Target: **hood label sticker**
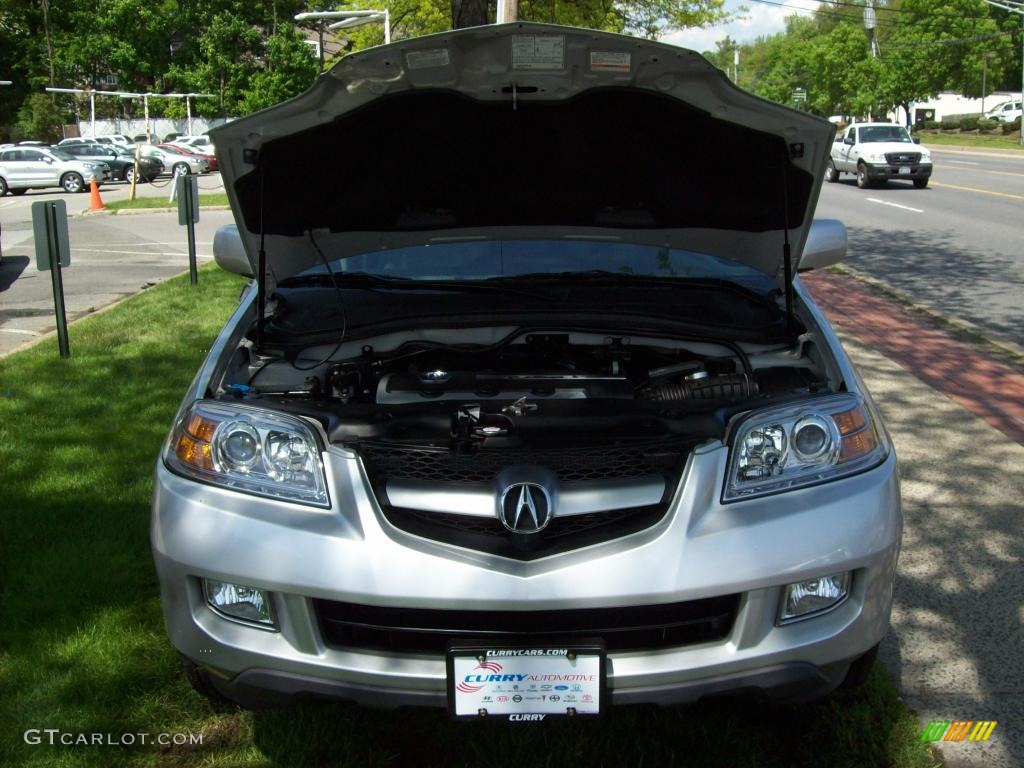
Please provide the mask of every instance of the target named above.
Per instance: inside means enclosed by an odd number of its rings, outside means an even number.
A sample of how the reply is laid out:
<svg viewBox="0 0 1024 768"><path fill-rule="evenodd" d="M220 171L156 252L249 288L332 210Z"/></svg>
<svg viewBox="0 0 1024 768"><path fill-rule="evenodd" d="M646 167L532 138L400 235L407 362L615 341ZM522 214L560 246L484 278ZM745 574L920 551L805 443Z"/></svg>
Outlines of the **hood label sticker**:
<svg viewBox="0 0 1024 768"><path fill-rule="evenodd" d="M561 70L565 68L565 40L563 35L515 35L512 40L512 68L518 70Z"/></svg>
<svg viewBox="0 0 1024 768"><path fill-rule="evenodd" d="M410 70L448 66L450 63L449 50L444 48L419 51L411 51L406 54L407 65Z"/></svg>
<svg viewBox="0 0 1024 768"><path fill-rule="evenodd" d="M590 67L592 71L606 71L629 72L631 68L631 54L628 52L610 51L590 51Z"/></svg>

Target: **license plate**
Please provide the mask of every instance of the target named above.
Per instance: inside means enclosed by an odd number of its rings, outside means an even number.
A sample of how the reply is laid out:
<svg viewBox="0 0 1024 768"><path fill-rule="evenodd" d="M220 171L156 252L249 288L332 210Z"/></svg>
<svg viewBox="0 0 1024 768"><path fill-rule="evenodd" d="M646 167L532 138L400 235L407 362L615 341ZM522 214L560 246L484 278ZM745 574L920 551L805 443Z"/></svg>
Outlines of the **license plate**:
<svg viewBox="0 0 1024 768"><path fill-rule="evenodd" d="M596 643L570 646L451 646L447 656L448 701L450 714L458 719L499 717L514 722L538 722L553 717L584 717L600 715L604 706L606 673L605 666L606 655L603 646Z"/></svg>
<svg viewBox="0 0 1024 768"><path fill-rule="evenodd" d="M898 173L902 175L905 174L909 175L912 171L913 170L909 167L900 167L898 171Z"/></svg>

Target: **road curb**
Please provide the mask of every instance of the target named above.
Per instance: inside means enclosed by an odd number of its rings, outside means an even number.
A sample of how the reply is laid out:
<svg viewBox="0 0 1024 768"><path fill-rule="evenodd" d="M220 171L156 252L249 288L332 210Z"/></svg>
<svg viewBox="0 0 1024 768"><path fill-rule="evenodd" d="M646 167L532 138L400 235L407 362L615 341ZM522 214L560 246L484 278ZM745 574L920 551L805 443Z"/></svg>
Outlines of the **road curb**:
<svg viewBox="0 0 1024 768"><path fill-rule="evenodd" d="M1019 151L1000 149L991 149L980 147L963 146L939 144L926 144L922 143L929 151L938 153L947 152L953 154L984 157L996 158L1019 159L1024 157L1024 149Z"/></svg>
<svg viewBox="0 0 1024 768"><path fill-rule="evenodd" d="M856 280L879 292L910 310L924 315L954 330L972 337L987 347L996 351L1009 358L1018 365L1024 365L1024 347L1013 342L991 337L985 330L971 322L944 314L915 300L909 295L880 280L847 265L838 264L831 267L831 271Z"/></svg>
<svg viewBox="0 0 1024 768"><path fill-rule="evenodd" d="M175 207L155 207L153 208L105 209L97 211L87 210L80 212L77 216L84 217L102 215L136 215L156 213L176 213L178 209ZM230 205L204 205L200 207L200 211L206 210L210 211L219 210L230 210Z"/></svg>

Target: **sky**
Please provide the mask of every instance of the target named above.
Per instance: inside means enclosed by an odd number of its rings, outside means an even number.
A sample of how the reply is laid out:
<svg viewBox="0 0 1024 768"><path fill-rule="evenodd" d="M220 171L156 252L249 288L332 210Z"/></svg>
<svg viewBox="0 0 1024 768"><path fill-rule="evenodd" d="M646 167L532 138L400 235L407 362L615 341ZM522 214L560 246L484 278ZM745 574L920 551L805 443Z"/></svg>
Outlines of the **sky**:
<svg viewBox="0 0 1024 768"><path fill-rule="evenodd" d="M813 9L819 4L813 0L785 0L787 7L760 3L749 0L745 3L738 0L726 0L725 9L734 12L742 5L746 5L748 9L739 19L729 23L716 25L705 29L696 28L670 33L661 38L662 42L678 45L698 51L715 50L715 42L728 36L741 43L752 42L756 37L774 34L783 31L786 16L794 14L796 8Z"/></svg>

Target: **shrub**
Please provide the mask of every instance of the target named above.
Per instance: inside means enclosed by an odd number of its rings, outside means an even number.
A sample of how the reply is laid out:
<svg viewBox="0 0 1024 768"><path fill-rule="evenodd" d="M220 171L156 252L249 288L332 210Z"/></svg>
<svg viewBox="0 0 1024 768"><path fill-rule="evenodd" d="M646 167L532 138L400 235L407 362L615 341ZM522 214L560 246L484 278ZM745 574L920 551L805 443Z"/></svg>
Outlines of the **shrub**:
<svg viewBox="0 0 1024 768"><path fill-rule="evenodd" d="M965 116L960 119L960 129L964 131L971 131L978 130L980 121L979 116Z"/></svg>
<svg viewBox="0 0 1024 768"><path fill-rule="evenodd" d="M940 121L936 121L924 121L920 126L921 129L926 130L936 130L941 129L942 125Z"/></svg>
<svg viewBox="0 0 1024 768"><path fill-rule="evenodd" d="M1005 122L1001 124L1002 134L1007 135L1020 132L1021 123L1021 119L1019 118L1011 122Z"/></svg>
<svg viewBox="0 0 1024 768"><path fill-rule="evenodd" d="M981 131L992 131L998 129L1000 125L999 121L987 119L980 119L978 125L978 126Z"/></svg>
<svg viewBox="0 0 1024 768"><path fill-rule="evenodd" d="M947 118L940 121L940 128L943 130L958 130L960 127L960 121L957 119L953 119Z"/></svg>

